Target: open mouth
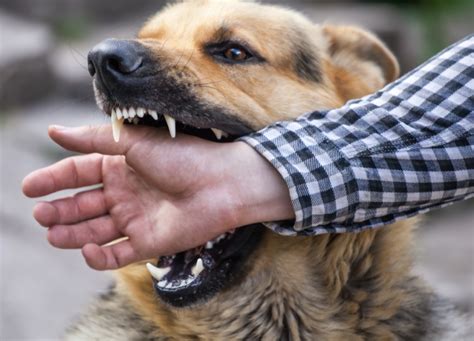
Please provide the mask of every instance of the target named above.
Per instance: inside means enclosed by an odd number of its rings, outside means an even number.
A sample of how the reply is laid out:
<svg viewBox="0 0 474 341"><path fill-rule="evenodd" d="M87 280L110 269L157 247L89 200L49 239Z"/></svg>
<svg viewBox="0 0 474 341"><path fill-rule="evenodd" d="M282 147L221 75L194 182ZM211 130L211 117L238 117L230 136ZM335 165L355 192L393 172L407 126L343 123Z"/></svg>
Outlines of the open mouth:
<svg viewBox="0 0 474 341"><path fill-rule="evenodd" d="M260 239L262 229L257 225L239 228L235 231L228 232L203 245L193 249L170 256L160 257L156 266L150 263L147 264L147 268L152 276L155 290L162 300L176 307L188 306L197 302L206 300L230 284L238 280L244 272L244 263L254 249Z"/></svg>
<svg viewBox="0 0 474 341"><path fill-rule="evenodd" d="M219 236L203 245L174 255L160 257L156 264L147 263L147 268L152 277L155 291L164 302L176 307L183 307L207 300L218 292L227 287L238 282L238 278L245 272L245 263L260 240L264 230L261 224L256 224L233 230ZM120 133L124 124L147 125L145 126L162 127L167 126L171 137L175 138L179 132L216 142L231 142L239 137L226 132L217 128L200 128L183 123L168 115L160 115L157 111L140 107L114 107L107 102L107 110L103 110L110 115L113 129L113 137L117 143L120 139Z"/></svg>
<svg viewBox="0 0 474 341"><path fill-rule="evenodd" d="M135 108L131 107L129 108L113 108L110 114L113 131L113 137L116 142L119 142L120 138L120 133L124 123L139 125L143 125L159 127L167 126L171 137L175 138L178 131L187 134L217 142L231 142L240 136L233 136L217 128L198 128L180 122L168 115L160 115L155 110L140 108L142 107Z"/></svg>

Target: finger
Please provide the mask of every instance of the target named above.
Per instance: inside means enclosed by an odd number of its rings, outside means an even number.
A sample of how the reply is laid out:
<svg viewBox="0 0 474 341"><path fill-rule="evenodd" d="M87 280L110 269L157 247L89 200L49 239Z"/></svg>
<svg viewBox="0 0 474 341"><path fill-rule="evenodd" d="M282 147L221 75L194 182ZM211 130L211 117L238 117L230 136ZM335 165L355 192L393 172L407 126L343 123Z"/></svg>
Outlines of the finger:
<svg viewBox="0 0 474 341"><path fill-rule="evenodd" d="M66 158L48 167L43 168L33 172L24 178L22 185L22 189L24 194L29 197L38 197L50 194L57 191L70 188L77 188L102 183L102 163L104 156L99 154L91 154Z"/></svg>
<svg viewBox="0 0 474 341"><path fill-rule="evenodd" d="M140 256L134 249L129 240L125 240L116 244L102 247L96 244L87 244L82 249L82 254L90 268L98 270L111 270L123 267L140 260Z"/></svg>
<svg viewBox="0 0 474 341"><path fill-rule="evenodd" d="M55 225L49 229L47 237L50 244L58 248L65 249L70 249L81 248L85 245L91 243L102 245L115 240L123 236L119 230L117 229L110 216L105 216L72 225Z"/></svg>
<svg viewBox="0 0 474 341"><path fill-rule="evenodd" d="M49 202L41 202L35 205L33 212L34 217L40 225L47 227L60 224L71 224L90 219L104 215L108 212L105 199L102 188L78 193L72 197L64 198Z"/></svg>
<svg viewBox="0 0 474 341"><path fill-rule="evenodd" d="M135 127L123 126L120 140L118 143L113 140L111 125L102 125L99 126L65 127L53 126L49 127L49 135L56 143L69 150L84 153L99 153L109 155L126 155L133 145L140 142L153 135L157 135L157 130L149 127ZM147 144L144 143L140 146L142 147Z"/></svg>

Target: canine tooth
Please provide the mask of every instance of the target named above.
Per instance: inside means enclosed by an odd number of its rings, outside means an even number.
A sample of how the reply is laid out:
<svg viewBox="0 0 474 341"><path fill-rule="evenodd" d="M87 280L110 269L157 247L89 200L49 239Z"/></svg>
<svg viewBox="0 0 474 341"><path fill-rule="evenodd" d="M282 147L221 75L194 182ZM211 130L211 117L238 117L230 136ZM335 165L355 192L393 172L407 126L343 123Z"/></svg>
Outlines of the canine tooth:
<svg viewBox="0 0 474 341"><path fill-rule="evenodd" d="M174 138L176 137L176 123L175 119L167 115L164 115L166 122L168 126L171 137Z"/></svg>
<svg viewBox="0 0 474 341"><path fill-rule="evenodd" d="M129 113L129 117L132 118L134 118L136 115L136 110L134 108L130 108L128 112Z"/></svg>
<svg viewBox="0 0 474 341"><path fill-rule="evenodd" d="M150 263L147 263L146 266L148 270L152 276L154 278L158 281L162 281L161 280L171 269L171 267L164 268L162 269L157 267Z"/></svg>
<svg viewBox="0 0 474 341"><path fill-rule="evenodd" d="M112 111L111 116L111 120L113 136L115 142L119 142L120 137L120 133L123 125L124 120L122 118L118 119L117 116L116 111Z"/></svg>
<svg viewBox="0 0 474 341"><path fill-rule="evenodd" d="M157 112L153 110L149 110L148 112L150 116L151 115L154 119L154 120L158 120L158 116Z"/></svg>
<svg viewBox="0 0 474 341"><path fill-rule="evenodd" d="M191 271L194 276L197 277L204 269L203 263L201 258L198 258L198 259L195 266L191 269L193 270Z"/></svg>
<svg viewBox="0 0 474 341"><path fill-rule="evenodd" d="M223 135L224 134L222 130L217 129L213 128L211 128L211 129L215 135L218 140L222 140L221 139Z"/></svg>
<svg viewBox="0 0 474 341"><path fill-rule="evenodd" d="M142 108L138 108L136 111L137 116L141 118L143 118L145 114L145 110Z"/></svg>

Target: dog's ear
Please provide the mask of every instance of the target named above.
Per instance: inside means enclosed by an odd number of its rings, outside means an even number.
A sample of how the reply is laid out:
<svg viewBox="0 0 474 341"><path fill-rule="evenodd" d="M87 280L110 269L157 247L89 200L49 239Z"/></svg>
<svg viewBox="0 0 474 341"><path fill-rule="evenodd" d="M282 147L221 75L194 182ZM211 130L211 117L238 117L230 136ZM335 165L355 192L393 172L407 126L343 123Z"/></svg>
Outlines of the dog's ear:
<svg viewBox="0 0 474 341"><path fill-rule="evenodd" d="M395 57L381 41L372 34L359 28L350 26L339 26L327 25L322 28L328 42L328 50L334 70L334 75L336 84L342 95L347 99L360 97L377 90L398 77L399 73L399 66ZM361 82L365 85L361 89Z"/></svg>

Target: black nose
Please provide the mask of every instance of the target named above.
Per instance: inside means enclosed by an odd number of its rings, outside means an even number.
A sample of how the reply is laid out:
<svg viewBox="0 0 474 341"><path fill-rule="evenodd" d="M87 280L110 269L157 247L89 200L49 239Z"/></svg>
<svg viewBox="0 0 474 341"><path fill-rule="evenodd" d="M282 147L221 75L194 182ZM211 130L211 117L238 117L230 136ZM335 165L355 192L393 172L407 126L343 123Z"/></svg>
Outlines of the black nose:
<svg viewBox="0 0 474 341"><path fill-rule="evenodd" d="M94 47L88 54L88 69L91 76L94 76L97 72L104 81L108 78L114 77L116 78L125 75L129 75L137 71L142 65L143 60L142 55L142 50L137 42L130 40L107 39Z"/></svg>

